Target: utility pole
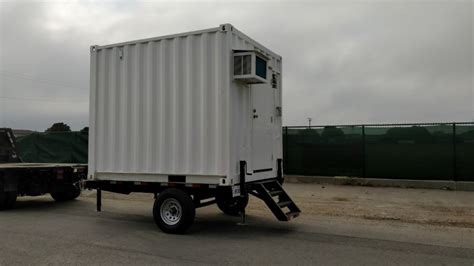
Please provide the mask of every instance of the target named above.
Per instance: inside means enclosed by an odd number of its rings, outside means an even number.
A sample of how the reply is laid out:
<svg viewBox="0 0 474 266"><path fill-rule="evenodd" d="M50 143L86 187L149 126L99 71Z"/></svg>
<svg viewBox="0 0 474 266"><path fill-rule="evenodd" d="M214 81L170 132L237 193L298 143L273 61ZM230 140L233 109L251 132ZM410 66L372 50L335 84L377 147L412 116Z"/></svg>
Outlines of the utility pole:
<svg viewBox="0 0 474 266"><path fill-rule="evenodd" d="M312 118L310 117L307 118L309 123L309 128L311 128L311 124Z"/></svg>

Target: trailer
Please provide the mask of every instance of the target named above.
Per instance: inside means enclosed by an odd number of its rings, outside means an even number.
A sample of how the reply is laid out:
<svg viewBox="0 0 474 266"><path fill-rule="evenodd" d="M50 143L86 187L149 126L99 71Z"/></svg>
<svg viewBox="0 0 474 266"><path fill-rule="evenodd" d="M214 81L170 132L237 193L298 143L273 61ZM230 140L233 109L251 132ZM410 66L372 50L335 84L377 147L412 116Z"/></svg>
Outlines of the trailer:
<svg viewBox="0 0 474 266"><path fill-rule="evenodd" d="M101 190L120 193L145 192L155 194L153 214L156 223L161 230L167 233L183 233L193 224L196 208L216 203L225 214L241 215L244 220L249 193L263 200L280 221L288 221L300 214L300 210L283 188L282 131L282 58L238 30L230 24L223 24L216 28L101 46L95 45L90 47L91 70L90 75L90 113L88 179L85 183L86 188L97 189L97 210L101 211Z"/></svg>
<svg viewBox="0 0 474 266"><path fill-rule="evenodd" d="M0 128L0 210L11 209L14 205L18 196L37 196L46 194L50 194L55 201L62 201L73 200L79 196L81 192L80 184L82 180L86 179L87 173L87 165L83 164L72 164L32 163L23 163L16 150L16 142L12 130L7 128Z"/></svg>

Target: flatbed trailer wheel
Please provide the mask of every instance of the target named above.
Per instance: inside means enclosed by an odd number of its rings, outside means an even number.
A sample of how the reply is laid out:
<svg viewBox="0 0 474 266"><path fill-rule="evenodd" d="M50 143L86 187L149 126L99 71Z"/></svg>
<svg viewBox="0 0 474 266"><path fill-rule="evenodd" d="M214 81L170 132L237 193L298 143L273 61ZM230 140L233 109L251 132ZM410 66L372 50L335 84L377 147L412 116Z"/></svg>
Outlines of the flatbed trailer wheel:
<svg viewBox="0 0 474 266"><path fill-rule="evenodd" d="M16 201L17 197L17 191L4 191L4 179L0 177L0 210L3 210L12 208Z"/></svg>
<svg viewBox="0 0 474 266"><path fill-rule="evenodd" d="M155 222L160 229L165 233L178 234L186 232L194 222L195 214L195 207L192 198L187 193L179 189L171 188L165 190L158 195L155 201L153 209L153 214Z"/></svg>
<svg viewBox="0 0 474 266"><path fill-rule="evenodd" d="M0 184L0 210L3 210L12 208L16 201L17 197L17 192L15 191L3 191L3 185Z"/></svg>
<svg viewBox="0 0 474 266"><path fill-rule="evenodd" d="M17 197L17 192L15 191L8 192L0 191L0 210L3 210L12 208L16 201Z"/></svg>
<svg viewBox="0 0 474 266"><path fill-rule="evenodd" d="M236 197L233 197L229 194L218 194L216 198L216 202L218 206L221 211L228 215L235 216L239 216L242 211L248 204L249 199L248 195Z"/></svg>
<svg viewBox="0 0 474 266"><path fill-rule="evenodd" d="M11 192L6 192L7 195L6 200L6 204L5 204L7 209L9 209L13 207L17 199L17 192L15 191L9 191Z"/></svg>
<svg viewBox="0 0 474 266"><path fill-rule="evenodd" d="M80 196L81 190L79 186L72 184L71 184L67 186L67 188L62 191L50 193L53 199L58 202L65 201L73 200Z"/></svg>

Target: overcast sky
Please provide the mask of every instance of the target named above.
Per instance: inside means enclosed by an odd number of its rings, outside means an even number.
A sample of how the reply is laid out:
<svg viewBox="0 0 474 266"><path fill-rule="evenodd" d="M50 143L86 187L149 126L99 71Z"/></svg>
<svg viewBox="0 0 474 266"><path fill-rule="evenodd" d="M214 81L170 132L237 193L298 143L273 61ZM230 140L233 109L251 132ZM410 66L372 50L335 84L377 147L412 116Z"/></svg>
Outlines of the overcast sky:
<svg viewBox="0 0 474 266"><path fill-rule="evenodd" d="M473 14L473 1L398 1L256 2L181 2L177 3L125 1L0 1L0 127L44 130L54 122L64 121L77 131L88 124L89 46L93 44L104 44L214 27L228 22L274 51L283 56L284 125L306 125L308 116L313 118L313 124L331 124L463 121L474 121Z"/></svg>

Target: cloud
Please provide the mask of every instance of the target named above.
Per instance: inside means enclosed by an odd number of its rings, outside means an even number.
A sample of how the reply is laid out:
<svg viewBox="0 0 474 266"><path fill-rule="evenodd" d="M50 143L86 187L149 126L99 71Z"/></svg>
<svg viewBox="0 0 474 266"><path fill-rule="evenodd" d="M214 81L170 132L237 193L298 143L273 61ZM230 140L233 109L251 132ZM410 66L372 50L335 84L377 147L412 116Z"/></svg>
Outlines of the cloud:
<svg viewBox="0 0 474 266"><path fill-rule="evenodd" d="M420 2L402 1L270 2L195 2L75 1L27 2L12 1L0 3L0 98L0 126L43 130L56 121L68 122L76 130L88 124L89 48L92 44L105 44L212 27L229 22L284 57L284 125L306 124L306 117L313 117L313 124L445 121L474 120L473 63L473 5L471 1Z"/></svg>

